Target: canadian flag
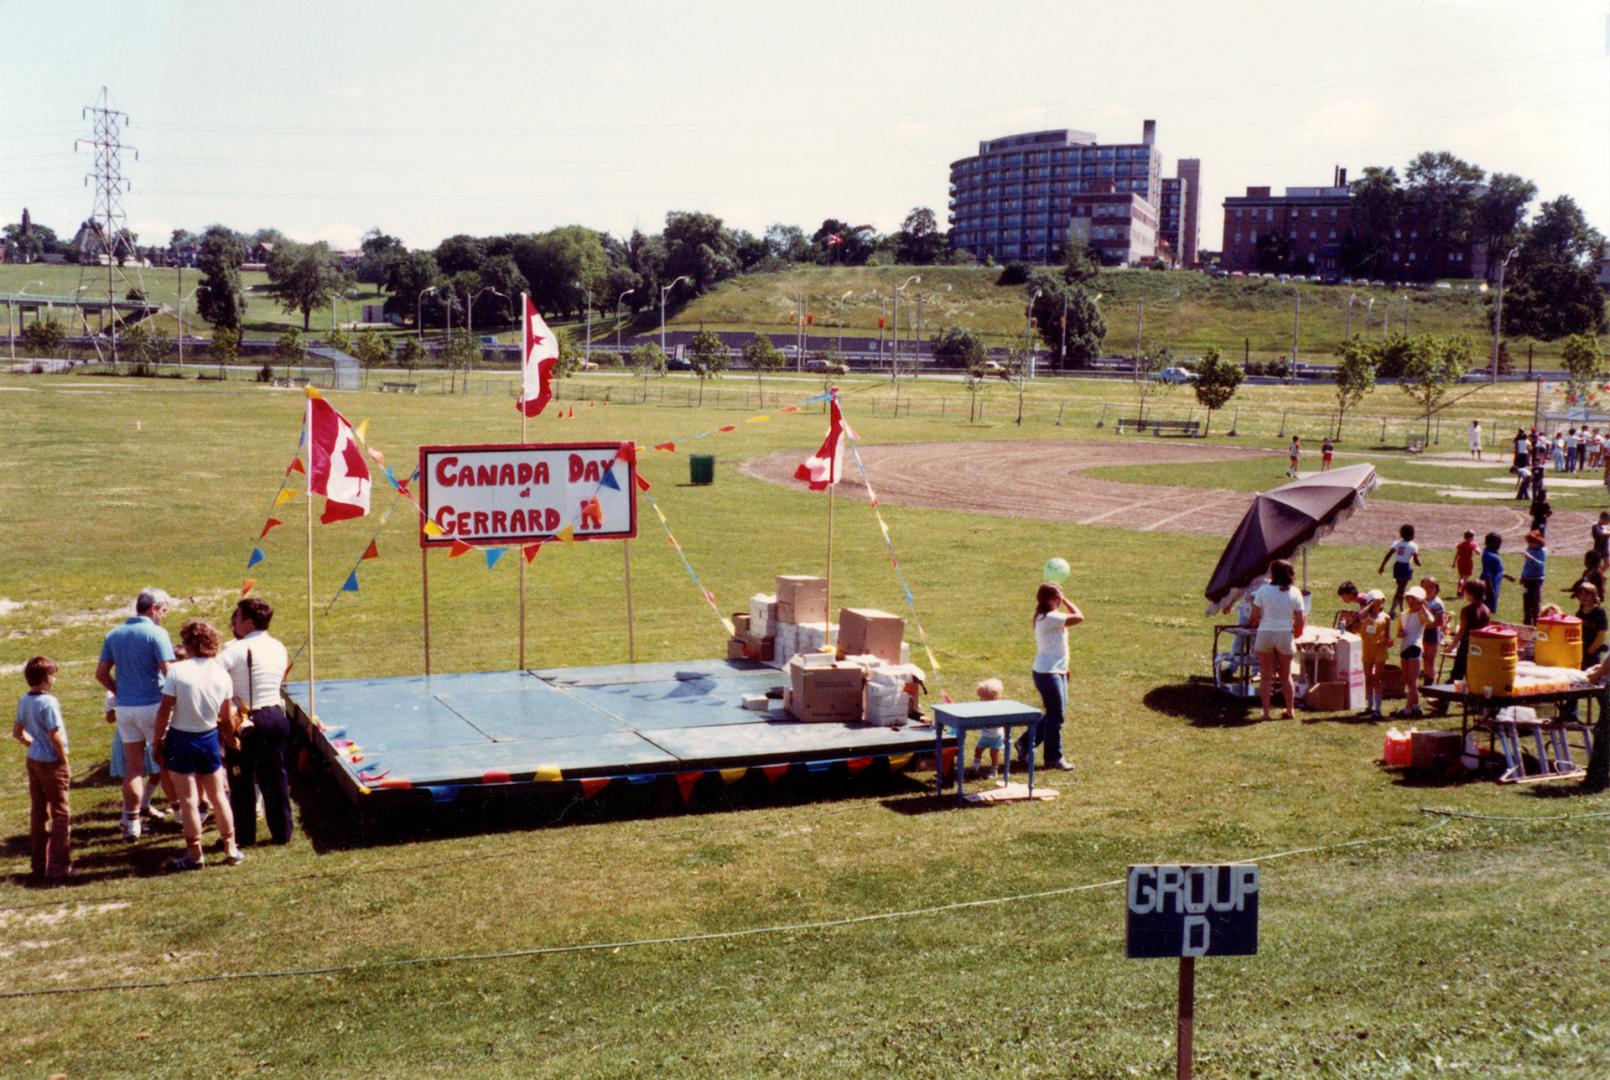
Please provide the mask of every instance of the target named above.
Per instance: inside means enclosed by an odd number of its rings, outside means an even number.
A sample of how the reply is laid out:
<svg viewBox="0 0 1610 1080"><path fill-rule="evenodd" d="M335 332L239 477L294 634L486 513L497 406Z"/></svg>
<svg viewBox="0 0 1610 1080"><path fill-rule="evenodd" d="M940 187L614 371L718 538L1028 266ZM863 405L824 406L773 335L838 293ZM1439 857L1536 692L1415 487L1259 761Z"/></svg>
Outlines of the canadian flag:
<svg viewBox="0 0 1610 1080"><path fill-rule="evenodd" d="M528 295L523 293L522 393L516 404L528 417L540 414L552 397L551 380L560 355L557 337L545 322L532 303Z"/></svg>
<svg viewBox="0 0 1610 1080"><path fill-rule="evenodd" d="M828 431L823 443L814 456L808 458L796 469L795 478L808 484L810 490L820 491L837 484L841 476L844 439L846 435L854 439L854 434L844 422L838 401L837 388L830 390L830 422Z"/></svg>
<svg viewBox="0 0 1610 1080"><path fill-rule="evenodd" d="M354 430L350 422L313 388L308 387L308 424L310 453L309 492L326 497L325 509L319 520L324 523L368 515L371 485L370 472Z"/></svg>

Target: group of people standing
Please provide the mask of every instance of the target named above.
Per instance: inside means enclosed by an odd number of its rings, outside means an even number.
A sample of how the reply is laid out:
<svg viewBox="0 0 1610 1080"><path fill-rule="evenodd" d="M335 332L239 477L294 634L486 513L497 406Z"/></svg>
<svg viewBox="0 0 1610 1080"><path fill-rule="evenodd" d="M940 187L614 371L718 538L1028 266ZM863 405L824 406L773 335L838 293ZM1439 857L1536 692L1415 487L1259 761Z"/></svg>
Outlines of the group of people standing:
<svg viewBox="0 0 1610 1080"><path fill-rule="evenodd" d="M284 645L268 633L274 608L259 597L240 600L230 616L233 639L225 645L219 632L204 620L190 619L180 628L177 650L162 624L173 603L162 589L146 588L135 599L134 614L106 635L94 677L108 693L108 720L116 724L114 756L122 762L120 831L127 841L141 839L144 819L169 820L173 811L151 806L149 784L154 780L178 812L186 850L167 861L171 870L194 870L205 866L202 837L206 814L212 815L225 863L238 866L245 858L240 846L255 843L259 791L271 842L288 843L293 829L286 758L291 728L281 702L281 688L290 660ZM58 665L41 655L24 666L29 690L19 704L12 735L28 747L32 832L35 876L55 880L71 873L68 747L59 703L51 693Z"/></svg>

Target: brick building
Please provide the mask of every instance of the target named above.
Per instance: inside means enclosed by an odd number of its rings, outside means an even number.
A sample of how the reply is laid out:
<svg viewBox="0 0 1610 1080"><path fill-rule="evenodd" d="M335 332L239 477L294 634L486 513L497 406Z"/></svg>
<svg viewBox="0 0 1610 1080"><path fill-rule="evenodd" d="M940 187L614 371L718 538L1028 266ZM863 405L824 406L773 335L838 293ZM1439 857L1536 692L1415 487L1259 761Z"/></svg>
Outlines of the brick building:
<svg viewBox="0 0 1610 1080"><path fill-rule="evenodd" d="M1151 203L1135 192L1100 190L1103 185L1098 182L1097 189L1071 196L1069 235L1085 243L1104 265L1133 265L1156 254L1158 239L1158 215Z"/></svg>

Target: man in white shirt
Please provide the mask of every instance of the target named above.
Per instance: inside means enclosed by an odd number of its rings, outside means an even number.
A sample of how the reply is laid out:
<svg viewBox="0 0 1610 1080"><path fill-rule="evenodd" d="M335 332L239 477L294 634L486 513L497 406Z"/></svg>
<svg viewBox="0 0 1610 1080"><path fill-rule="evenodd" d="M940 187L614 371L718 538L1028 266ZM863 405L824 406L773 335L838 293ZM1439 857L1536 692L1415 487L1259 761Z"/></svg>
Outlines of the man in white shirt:
<svg viewBox="0 0 1610 1080"><path fill-rule="evenodd" d="M236 639L226 645L217 658L230 675L241 720L235 745L227 747L226 758L238 843L243 846L256 843L256 794L260 788L271 842L282 845L290 840L293 827L286 760L291 728L281 701L281 690L290 659L284 645L266 632L274 613L271 604L254 596L239 601L230 621Z"/></svg>

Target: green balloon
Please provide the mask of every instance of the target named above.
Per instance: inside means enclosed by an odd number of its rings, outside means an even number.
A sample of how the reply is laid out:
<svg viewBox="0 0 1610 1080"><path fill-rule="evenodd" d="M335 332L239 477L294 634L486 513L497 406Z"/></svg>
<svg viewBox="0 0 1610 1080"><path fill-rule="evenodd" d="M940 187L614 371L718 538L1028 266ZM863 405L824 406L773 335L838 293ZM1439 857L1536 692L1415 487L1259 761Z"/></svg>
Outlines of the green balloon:
<svg viewBox="0 0 1610 1080"><path fill-rule="evenodd" d="M1053 557L1047 561L1044 570L1044 578L1046 582L1059 585L1066 582L1071 573L1071 569L1067 561L1059 557Z"/></svg>

